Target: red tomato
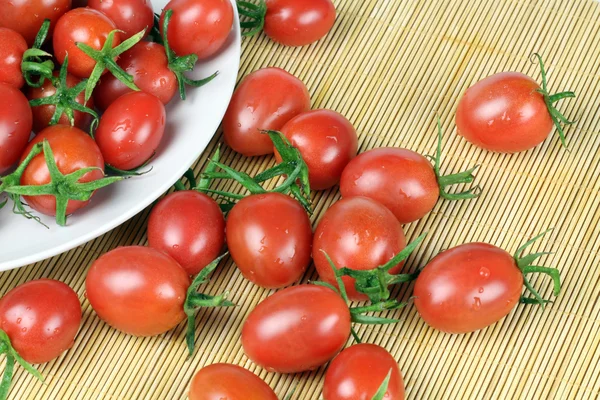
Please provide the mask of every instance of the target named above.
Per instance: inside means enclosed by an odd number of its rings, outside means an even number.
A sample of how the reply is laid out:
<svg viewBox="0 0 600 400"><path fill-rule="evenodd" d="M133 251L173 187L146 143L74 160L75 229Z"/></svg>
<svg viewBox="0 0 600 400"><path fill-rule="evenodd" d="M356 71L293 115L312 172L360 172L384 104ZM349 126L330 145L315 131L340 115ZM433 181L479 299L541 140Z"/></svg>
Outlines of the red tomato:
<svg viewBox="0 0 600 400"><path fill-rule="evenodd" d="M313 244L313 257L316 268L322 280L331 284L337 286L333 270L321 250L325 251L332 260L337 268L345 267L356 270L370 270L384 264L406 247L406 240L400 223L388 209L379 203L366 197L351 197L340 200L327 210L319 222L315 232ZM367 296L357 292L354 279L346 276L342 278L346 288L348 296L351 300L366 300ZM388 271L392 274L398 273L402 267L402 262Z"/></svg>
<svg viewBox="0 0 600 400"><path fill-rule="evenodd" d="M21 70L21 64L24 52L28 49L27 43L21 35L15 31L11 29L0 27L0 83L5 83L19 89L24 85L24 79Z"/></svg>
<svg viewBox="0 0 600 400"><path fill-rule="evenodd" d="M335 23L336 13L335 7L331 0L266 0L267 12L265 17L264 32L273 40L287 46L302 46L310 44L319 40L325 36L331 29Z"/></svg>
<svg viewBox="0 0 600 400"><path fill-rule="evenodd" d="M4 173L18 161L30 137L32 125L32 113L26 97L16 88L4 83L0 83L0 175Z"/></svg>
<svg viewBox="0 0 600 400"><path fill-rule="evenodd" d="M268 193L249 196L239 201L229 213L226 228L227 242L231 256L244 276L254 283L262 287L271 289L286 287L299 280L311 261L312 230L310 221L304 208L294 199L280 193Z"/></svg>
<svg viewBox="0 0 600 400"><path fill-rule="evenodd" d="M289 120L297 115L310 109L310 97L307 89L303 82L294 76L279 68L264 68L250 74L243 80L234 93L223 121L224 138L229 146L234 150L246 156L253 156L269 154L273 152L273 145L268 135L261 134L258 130L280 130Z"/></svg>
<svg viewBox="0 0 600 400"><path fill-rule="evenodd" d="M196 54L199 59L205 59L217 53L223 46L228 37L233 25L234 12L230 0L171 0L163 10L160 21L160 30L163 35L163 21L165 13L169 8L173 11L168 30L168 40L171 47L176 54L180 56L191 54Z"/></svg>
<svg viewBox="0 0 600 400"><path fill-rule="evenodd" d="M552 131L554 125L542 94L535 91L541 87L532 79L524 74L513 72L504 72L493 75L482 80L471 87L465 92L458 105L456 116L456 122L458 133L470 142L478 146L491 151L513 153L528 150L542 143Z"/></svg>
<svg viewBox="0 0 600 400"><path fill-rule="evenodd" d="M22 160L28 155L33 145L47 139L53 152L55 161L60 172L66 175L84 168L91 167L100 168L84 175L78 182L89 182L103 178L104 160L98 147L92 138L84 132L77 128L64 125L54 125L43 130L31 141L23 153ZM25 170L20 182L23 185L43 185L50 182L50 176L43 153L33 158ZM54 197L49 195L23 196L29 206L40 213L52 216L56 215L56 201ZM68 215L87 205L90 201L81 201L69 200L66 214Z"/></svg>
<svg viewBox="0 0 600 400"><path fill-rule="evenodd" d="M168 195L155 205L150 214L148 225L148 240L150 246L164 252L172 257L191 275L195 275L211 262L219 256L225 243L225 220L218 204L211 198L204 194L194 191L180 191Z"/></svg>
<svg viewBox="0 0 600 400"><path fill-rule="evenodd" d="M158 98L144 92L132 92L122 96L112 103L102 116L98 127L95 133L95 138L107 164L120 170L129 170L139 167L151 158L160 144L164 131L166 116L164 106Z"/></svg>
<svg viewBox="0 0 600 400"><path fill-rule="evenodd" d="M72 74L81 78L89 77L97 62L77 47L76 43L83 43L88 45L94 49L99 50L103 47L109 33L117 28L109 18L99 11L87 7L73 9L62 16L57 22L53 38L54 53L59 63L63 63L68 52L68 71ZM120 44L121 37L118 32L114 35L113 48Z"/></svg>
<svg viewBox="0 0 600 400"><path fill-rule="evenodd" d="M373 398L391 370L388 388L383 397L386 400L401 400L405 399L404 384L400 370L396 361L390 353L382 347L371 344L357 344L342 351L330 364L325 375L323 394L324 400L355 400L362 399L369 400Z"/></svg>
<svg viewBox="0 0 600 400"><path fill-rule="evenodd" d="M203 368L197 372L191 382L189 396L189 400L214 400L218 399L237 400L277 400L277 397L271 388L260 378L251 372L239 366L230 364L214 364Z"/></svg>
<svg viewBox="0 0 600 400"><path fill-rule="evenodd" d="M329 288L315 285L300 285L284 289L273 294L258 305L249 315L243 325L241 339L245 353L252 361L271 372L294 373L315 369L332 359L344 346L350 334L351 318L348 306L338 294Z"/></svg>
<svg viewBox="0 0 600 400"><path fill-rule="evenodd" d="M300 152L309 169L309 177L311 189L318 190L324 190L336 185L339 181L345 166L356 156L358 146L356 131L350 122L343 116L335 111L327 110L315 110L298 115L285 124L281 131ZM275 151L276 161L281 162L279 154Z"/></svg>
<svg viewBox="0 0 600 400"><path fill-rule="evenodd" d="M119 30L123 31L120 39L125 40L143 30L148 30L152 28L154 20L154 15L152 5L149 0L88 0L88 7L100 11L111 19Z"/></svg>
<svg viewBox="0 0 600 400"><path fill-rule="evenodd" d="M174 259L159 251L148 247L133 246L117 248L103 255L93 263L86 276L86 294L91 305L101 319L114 328L129 334L140 336L154 336L170 330L186 318L183 307L188 287L191 283L187 273Z"/></svg>
<svg viewBox="0 0 600 400"><path fill-rule="evenodd" d="M409 150L398 148L378 148L360 154L347 165L342 174L340 185L340 190L343 197L363 196L368 197L379 202L392 211L401 224L409 223L420 219L432 210L439 198L439 187L437 178L432 165L424 156Z"/></svg>
<svg viewBox="0 0 600 400"><path fill-rule="evenodd" d="M523 285L523 276L514 259L509 253L497 247L483 243L469 243L452 248L441 253L430 261L420 274L416 282L414 292L414 303L424 321L434 328L449 333L465 333L482 329L498 321L508 314L519 301Z"/></svg>
<svg viewBox="0 0 600 400"><path fill-rule="evenodd" d="M140 42L119 56L118 64L122 69L133 77L135 85L143 91L159 98L163 104L167 104L177 92L178 88L177 78L173 72L169 69L167 57L163 45L151 42ZM133 91L111 74L104 74L94 92L95 102L99 109L106 110L116 99L125 94Z"/></svg>
<svg viewBox="0 0 600 400"><path fill-rule="evenodd" d="M0 26L12 29L22 35L27 42L29 46L33 45L35 38L45 19L50 19L51 23L49 35L52 36L52 30L57 20L71 8L71 0L30 0L24 1L4 0L0 0Z"/></svg>
<svg viewBox="0 0 600 400"><path fill-rule="evenodd" d="M40 105L42 106L32 107L33 119L33 128L36 133L49 126L51 120L55 112L56 105ZM27 95L30 100L52 96L56 93L56 89L50 80L46 79L41 87L37 88L31 86L28 90ZM74 110L73 114L74 120L74 126L82 130L87 130L92 119L90 114ZM68 87L73 87L80 83L82 80L68 73L66 82ZM70 122L67 116L63 113L59 120L59 124L69 125ZM78 103L83 105L85 100L85 95L83 90L75 99ZM91 97L85 105L85 106L92 109L95 107ZM54 76L59 76L59 72L54 72Z"/></svg>
<svg viewBox="0 0 600 400"><path fill-rule="evenodd" d="M77 294L67 285L59 281L47 279L41 279L28 282L18 286L7 293L0 300L0 328L9 336L12 346L28 363L44 363L54 359L72 346L81 322L82 312Z"/></svg>

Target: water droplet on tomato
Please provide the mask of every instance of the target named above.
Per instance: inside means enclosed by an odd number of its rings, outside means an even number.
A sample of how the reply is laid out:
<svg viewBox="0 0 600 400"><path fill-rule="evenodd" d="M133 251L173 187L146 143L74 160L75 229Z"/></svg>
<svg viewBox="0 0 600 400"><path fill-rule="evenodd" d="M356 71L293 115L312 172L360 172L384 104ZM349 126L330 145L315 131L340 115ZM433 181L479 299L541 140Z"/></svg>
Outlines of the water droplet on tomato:
<svg viewBox="0 0 600 400"><path fill-rule="evenodd" d="M484 292L484 288L483 287L479 287L478 291L479 293L483 293Z"/></svg>
<svg viewBox="0 0 600 400"><path fill-rule="evenodd" d="M481 307L481 301L479 297L475 297L474 300L473 309L475 310L479 310Z"/></svg>
<svg viewBox="0 0 600 400"><path fill-rule="evenodd" d="M17 318L16 323L19 324L22 322L22 318Z"/></svg>
<svg viewBox="0 0 600 400"><path fill-rule="evenodd" d="M480 276L484 278L488 278L490 274L490 273L489 269L485 267L481 267L479 271Z"/></svg>
<svg viewBox="0 0 600 400"><path fill-rule="evenodd" d="M24 333L27 332L27 328L25 327L24 327L20 330Z"/></svg>
<svg viewBox="0 0 600 400"><path fill-rule="evenodd" d="M306 321L307 320L307 316L305 315L304 314L301 318L301 321Z"/></svg>

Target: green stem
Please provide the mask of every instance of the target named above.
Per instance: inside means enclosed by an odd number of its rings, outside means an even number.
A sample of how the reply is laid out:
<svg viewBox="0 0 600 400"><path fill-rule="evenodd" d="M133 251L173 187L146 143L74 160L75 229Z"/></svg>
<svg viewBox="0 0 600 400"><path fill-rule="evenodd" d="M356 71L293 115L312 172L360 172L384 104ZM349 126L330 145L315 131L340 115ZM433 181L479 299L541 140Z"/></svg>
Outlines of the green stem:
<svg viewBox="0 0 600 400"><path fill-rule="evenodd" d="M264 26L267 9L266 2L263 0L259 0L258 4L251 3L247 1L237 0L237 4L238 12L241 17L246 17L246 20L240 22L240 27L246 31L242 32L242 36L252 36L262 31Z"/></svg>
<svg viewBox="0 0 600 400"><path fill-rule="evenodd" d="M372 398L372 400L383 400L385 399L392 373L392 369L390 369L384 380L376 393Z"/></svg>
<svg viewBox="0 0 600 400"><path fill-rule="evenodd" d="M44 43L48 34L51 22L49 19L45 19L38 32L32 47L24 52L21 64L21 70L27 84L32 87L41 87L46 79L51 79L53 75L54 65L52 61L52 55L42 50L41 47Z"/></svg>
<svg viewBox="0 0 600 400"><path fill-rule="evenodd" d="M13 375L15 360L28 372L38 379L43 382L44 380L41 374L30 364L23 359L14 349L8 336L4 331L0 330L0 354L6 354L6 361L5 370L0 383L0 400L5 400L7 399Z"/></svg>

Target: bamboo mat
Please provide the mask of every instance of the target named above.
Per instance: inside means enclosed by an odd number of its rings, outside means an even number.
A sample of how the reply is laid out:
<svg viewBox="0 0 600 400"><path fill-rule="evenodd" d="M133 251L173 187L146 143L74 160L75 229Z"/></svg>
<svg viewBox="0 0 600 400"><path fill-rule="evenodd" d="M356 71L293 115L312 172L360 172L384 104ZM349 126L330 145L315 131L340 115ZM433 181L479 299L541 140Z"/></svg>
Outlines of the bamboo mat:
<svg viewBox="0 0 600 400"><path fill-rule="evenodd" d="M314 108L331 108L344 114L357 126L361 150L383 146L401 146L423 153L432 153L435 145L435 114L439 112L445 132L443 169L448 173L481 163L477 178L485 192L479 200L455 203L440 201L432 213L419 222L404 227L410 239L427 230L429 236L407 263L406 271L421 267L440 250L469 241L485 241L513 251L530 237L552 226L556 229L536 247L555 252L544 260L546 265L560 268L564 283L563 294L543 311L538 307L518 306L507 318L485 330L461 336L443 334L425 326L412 306L393 314L403 321L395 326L359 328L364 340L381 344L394 354L404 374L409 399L577 399L600 398L600 280L599 253L600 93L600 3L585 0L337 0L338 22L326 39L306 48L284 48L261 36L244 41L240 77L263 66L279 66L302 78L311 92ZM120 245L145 244L148 209L114 231L60 256L0 275L0 294L27 280L46 277L62 280L78 291L84 307L83 324L73 348L56 361L39 367L47 380L44 386L17 368L11 399L185 399L190 379L198 368L216 362L238 363L261 375L282 397L297 385L295 399L319 399L324 369L291 377L266 373L245 358L239 339L242 322L249 311L270 293L245 281L229 260L215 275L205 291L213 294L228 289L237 308L204 310L198 315L198 348L192 360L186 357L183 323L175 330L154 338L133 338L109 328L95 316L84 296L85 272L96 257ZM521 71L539 80L539 68L528 60L529 53L538 51L545 57L551 91L573 89L579 97L558 107L568 116L578 118L578 124L566 130L570 151L561 148L557 134L532 151L514 155L491 154L476 148L455 135L454 112L462 91L480 78L505 70ZM225 148L224 162L253 174L272 164L272 158L245 159ZM314 194L315 222L323 211L340 197L337 189ZM196 166L198 172L222 138L218 133ZM550 281L534 278L534 285L550 296ZM409 298L413 286L404 285L395 292L402 298ZM317 278L311 267L304 280Z"/></svg>

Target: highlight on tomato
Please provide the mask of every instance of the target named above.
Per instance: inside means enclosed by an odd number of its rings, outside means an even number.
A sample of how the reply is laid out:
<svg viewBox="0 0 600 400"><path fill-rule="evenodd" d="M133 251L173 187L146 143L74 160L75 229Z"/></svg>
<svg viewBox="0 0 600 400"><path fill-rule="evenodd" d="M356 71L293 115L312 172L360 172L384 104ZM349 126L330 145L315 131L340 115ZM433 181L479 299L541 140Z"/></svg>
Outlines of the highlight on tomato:
<svg viewBox="0 0 600 400"><path fill-rule="evenodd" d="M25 82L21 70L21 64L25 51L29 48L24 38L17 32L8 28L2 27L0 23L0 83L5 83L19 89L23 86Z"/></svg>
<svg viewBox="0 0 600 400"><path fill-rule="evenodd" d="M45 20L48 20L49 33L51 34L59 18L71 9L71 0L32 0L24 1L0 0L0 26L14 30L23 36L29 46L34 44L37 35Z"/></svg>
<svg viewBox="0 0 600 400"><path fill-rule="evenodd" d="M9 170L18 161L27 145L31 132L33 120L32 119L32 111L26 98L21 91L13 86L6 83L0 83L0 175Z"/></svg>
<svg viewBox="0 0 600 400"><path fill-rule="evenodd" d="M259 377L250 371L239 366L231 364L220 363L207 366L196 372L191 382L188 396L190 400L208 400L219 399L242 400L277 400L277 397L271 388Z"/></svg>
<svg viewBox="0 0 600 400"><path fill-rule="evenodd" d="M447 333L467 333L482 329L497 322L506 316L519 303L544 305L548 303L532 285L528 278L530 274L539 273L546 274L552 278L554 296L558 296L561 290L560 275L558 269L534 265L535 260L549 253L543 252L525 254L526 249L545 235L547 231L528 241L517 250L514 256L502 249L486 243L468 243L444 251L431 260L421 272L416 281L414 291L414 303L420 315L427 324L434 328ZM523 284L533 296L522 296Z"/></svg>

